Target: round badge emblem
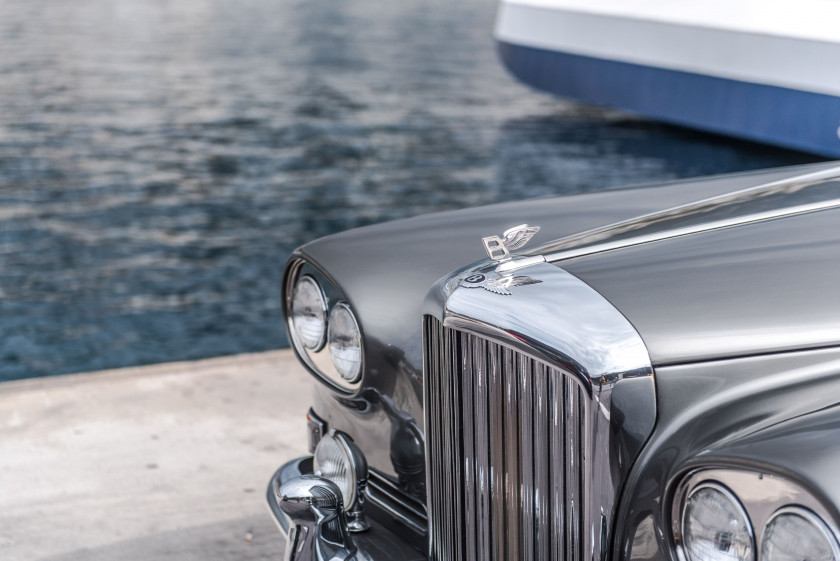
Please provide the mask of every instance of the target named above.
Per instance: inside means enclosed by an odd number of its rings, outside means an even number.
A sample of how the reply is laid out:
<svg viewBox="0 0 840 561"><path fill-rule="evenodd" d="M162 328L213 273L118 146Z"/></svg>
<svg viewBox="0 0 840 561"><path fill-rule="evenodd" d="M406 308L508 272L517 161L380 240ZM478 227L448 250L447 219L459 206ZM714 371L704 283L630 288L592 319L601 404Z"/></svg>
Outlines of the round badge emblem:
<svg viewBox="0 0 840 561"><path fill-rule="evenodd" d="M474 273L464 279L464 282L471 284L478 284L482 283L486 279L485 275L478 273Z"/></svg>

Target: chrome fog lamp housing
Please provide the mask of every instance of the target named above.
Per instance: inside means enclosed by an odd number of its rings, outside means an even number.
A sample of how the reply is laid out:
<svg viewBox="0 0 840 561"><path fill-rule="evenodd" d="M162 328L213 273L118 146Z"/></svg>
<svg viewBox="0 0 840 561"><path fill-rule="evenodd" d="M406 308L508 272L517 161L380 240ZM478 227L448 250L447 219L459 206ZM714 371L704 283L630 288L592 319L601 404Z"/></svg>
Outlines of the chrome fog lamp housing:
<svg viewBox="0 0 840 561"><path fill-rule="evenodd" d="M745 510L736 496L723 486L713 482L705 482L695 487L687 497L682 511L682 521L683 549L689 561L756 561L754 532Z"/></svg>
<svg viewBox="0 0 840 561"><path fill-rule="evenodd" d="M317 281L309 275L303 275L298 280L294 288L291 306L291 321L293 330L301 345L306 349L316 351L323 347L327 330L326 300L322 290Z"/></svg>
<svg viewBox="0 0 840 561"><path fill-rule="evenodd" d="M328 345L333 364L342 379L348 382L357 382L361 376L362 356L362 349L361 332L357 321L348 304L342 302L336 305L330 312L328 333Z"/></svg>
<svg viewBox="0 0 840 561"><path fill-rule="evenodd" d="M315 449L313 461L313 469L315 474L329 480L335 484L341 492L344 509L347 515L347 525L350 530L356 532L366 530L369 526L364 518L363 511L368 474L368 467L365 457L349 436L336 430L333 434L323 436Z"/></svg>
<svg viewBox="0 0 840 561"><path fill-rule="evenodd" d="M761 543L761 561L800 561L804 559L811 561L840 561L840 546L829 528L817 515L806 509L799 507L786 507L774 513L765 527Z"/></svg>

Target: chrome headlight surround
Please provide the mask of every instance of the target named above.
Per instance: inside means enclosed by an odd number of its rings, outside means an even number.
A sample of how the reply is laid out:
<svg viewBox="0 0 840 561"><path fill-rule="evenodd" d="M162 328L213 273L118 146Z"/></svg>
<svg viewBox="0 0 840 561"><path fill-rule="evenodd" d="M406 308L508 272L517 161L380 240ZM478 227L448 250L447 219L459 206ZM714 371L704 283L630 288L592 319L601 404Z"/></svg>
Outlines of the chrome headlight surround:
<svg viewBox="0 0 840 561"><path fill-rule="evenodd" d="M828 554L836 561L840 561L840 546L836 536L825 522L817 515L805 508L797 506L789 506L782 508L775 512L767 522L764 529L764 534L760 546L760 555L764 561L787 561L792 558L783 551L778 553L768 549L768 541L772 539L771 534L774 525L778 525L785 519L800 519L813 529L823 541ZM798 551L794 559L800 559L803 552ZM821 559L808 555L806 559ZM809 545L814 547L813 540Z"/></svg>
<svg viewBox="0 0 840 561"><path fill-rule="evenodd" d="M697 469L685 474L675 489L670 505L671 535L679 558L683 561L691 561L685 550L684 519L688 498L697 490L705 486L713 486L726 489L741 506L753 530L754 540L754 558L758 561L775 561L762 557L761 551L767 529L776 518L786 514L797 513L821 530L829 543L837 547L839 532L826 508L808 491L800 485L776 474L739 468L712 467ZM840 548L833 550L840 554ZM835 557L835 561L840 561L840 557Z"/></svg>
<svg viewBox="0 0 840 561"><path fill-rule="evenodd" d="M720 495L720 502L726 506L716 514L729 515L729 522L735 522L741 527L727 527L722 524L715 533L714 538L715 549L728 552L731 546L739 547L744 551L734 554L735 558L745 561L756 561L756 546L755 533L747 513L735 494L723 485L713 481L706 481L695 486L686 496L681 515L681 528L683 539L682 545L685 556L690 561L703 561L691 554L692 546L690 542L692 537L691 524L692 518L691 514L702 507L709 508L709 504L695 504L693 500L701 494L708 494ZM726 543L718 544L719 539ZM724 556L731 559L732 554ZM726 532L731 528L735 532ZM731 539L736 533L736 540Z"/></svg>
<svg viewBox="0 0 840 561"><path fill-rule="evenodd" d="M321 269L301 256L295 255L290 260L285 270L283 284L283 310L288 338L299 359L317 378L334 389L346 394L351 394L359 388L364 370L364 335L361 325L346 296L337 288L337 284ZM325 330L323 339L314 347L305 345L295 328L292 312L296 286L306 278L310 279L319 289L325 303ZM339 306L346 307L353 317L353 322L358 329L360 357L358 369L352 379L344 378L335 365L329 349L328 336L332 312Z"/></svg>

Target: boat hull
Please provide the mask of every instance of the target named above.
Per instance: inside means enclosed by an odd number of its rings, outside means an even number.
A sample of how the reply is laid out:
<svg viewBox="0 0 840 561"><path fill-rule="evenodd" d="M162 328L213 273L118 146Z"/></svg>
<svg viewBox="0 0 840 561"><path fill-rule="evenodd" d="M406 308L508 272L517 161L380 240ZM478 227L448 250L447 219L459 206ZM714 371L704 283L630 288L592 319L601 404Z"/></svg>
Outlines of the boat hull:
<svg viewBox="0 0 840 561"><path fill-rule="evenodd" d="M625 109L654 119L704 130L834 157L840 156L840 84L832 84L836 72L820 72L840 61L840 45L800 38L760 35L746 31L692 28L684 22L653 22L601 14L584 14L560 7L561 2L544 2L538 7L504 1L497 20L496 39L501 59L514 76L533 87L582 102ZM795 67L797 57L807 57L811 63L807 69ZM713 42L716 48L704 48L703 40ZM779 53L787 53L787 60L778 60ZM731 60L723 61L727 52Z"/></svg>

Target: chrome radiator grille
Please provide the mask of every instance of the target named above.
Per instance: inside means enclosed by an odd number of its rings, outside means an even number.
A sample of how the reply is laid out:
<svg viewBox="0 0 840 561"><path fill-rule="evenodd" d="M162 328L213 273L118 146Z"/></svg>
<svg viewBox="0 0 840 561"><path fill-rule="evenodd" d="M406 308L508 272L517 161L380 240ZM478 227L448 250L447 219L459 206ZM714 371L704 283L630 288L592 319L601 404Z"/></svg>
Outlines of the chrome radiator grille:
<svg viewBox="0 0 840 561"><path fill-rule="evenodd" d="M446 328L436 319L427 315L424 321L424 371L430 559L441 561L529 560L582 561L585 520L581 520L586 491L587 433L586 425L588 401L582 387L564 371L546 365L512 349L468 332Z"/></svg>

